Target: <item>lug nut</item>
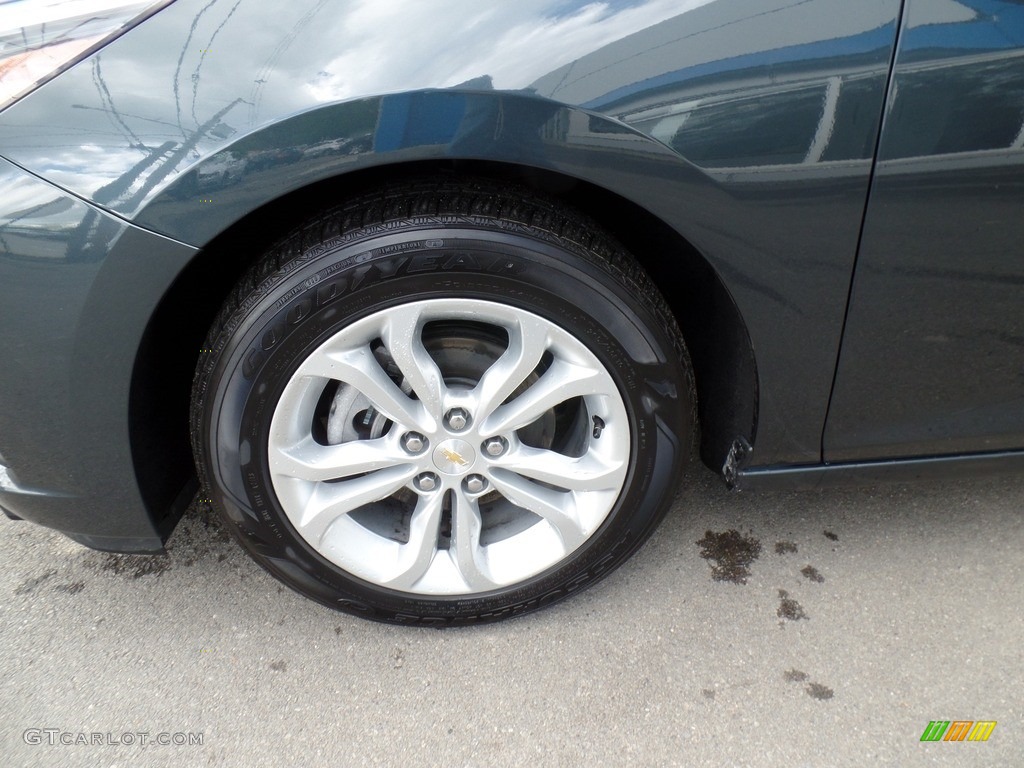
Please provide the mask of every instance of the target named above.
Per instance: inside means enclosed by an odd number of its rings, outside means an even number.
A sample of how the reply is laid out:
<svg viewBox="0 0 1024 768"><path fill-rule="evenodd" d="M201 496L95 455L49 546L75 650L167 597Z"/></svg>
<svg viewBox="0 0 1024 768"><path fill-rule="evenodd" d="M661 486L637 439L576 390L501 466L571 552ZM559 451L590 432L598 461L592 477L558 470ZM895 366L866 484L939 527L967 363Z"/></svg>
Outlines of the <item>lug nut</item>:
<svg viewBox="0 0 1024 768"><path fill-rule="evenodd" d="M471 493L481 493L487 486L487 481L481 475L471 475L467 477L465 482L467 491Z"/></svg>
<svg viewBox="0 0 1024 768"><path fill-rule="evenodd" d="M465 429L469 422L469 415L465 409L459 408L454 408L447 413L446 418L447 427L455 431L460 431Z"/></svg>
<svg viewBox="0 0 1024 768"><path fill-rule="evenodd" d="M416 486L420 491L429 492L435 490L438 484L438 478L432 473L423 473L414 480Z"/></svg>
<svg viewBox="0 0 1024 768"><path fill-rule="evenodd" d="M502 455L507 449L507 443L502 437L493 437L486 440L482 446L485 453L492 457L497 457Z"/></svg>
<svg viewBox="0 0 1024 768"><path fill-rule="evenodd" d="M425 449L427 441L423 435L415 432L409 432L404 435L402 439L402 444L406 451L413 454L419 454Z"/></svg>

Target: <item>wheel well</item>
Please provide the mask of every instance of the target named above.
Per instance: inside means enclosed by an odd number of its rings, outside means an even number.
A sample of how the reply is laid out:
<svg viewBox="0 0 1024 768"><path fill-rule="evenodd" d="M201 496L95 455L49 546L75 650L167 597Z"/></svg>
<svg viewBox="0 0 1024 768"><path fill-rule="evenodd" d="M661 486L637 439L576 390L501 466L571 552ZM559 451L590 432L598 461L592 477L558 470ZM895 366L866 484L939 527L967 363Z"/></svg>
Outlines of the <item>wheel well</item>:
<svg viewBox="0 0 1024 768"><path fill-rule="evenodd" d="M190 262L164 296L149 322L134 368L130 411L133 458L144 499L154 520L162 519L182 488L195 477L188 435L188 411L193 375L206 335L227 295L255 259L315 212L375 185L428 175L485 177L520 184L557 199L596 220L631 252L661 288L682 330L692 358L698 393L702 460L715 471L720 471L734 439L741 436L753 445L757 410L757 374L747 329L730 294L706 259L671 227L636 204L589 183L544 170L472 161L446 161L406 164L356 172L308 187L266 204L218 235Z"/></svg>

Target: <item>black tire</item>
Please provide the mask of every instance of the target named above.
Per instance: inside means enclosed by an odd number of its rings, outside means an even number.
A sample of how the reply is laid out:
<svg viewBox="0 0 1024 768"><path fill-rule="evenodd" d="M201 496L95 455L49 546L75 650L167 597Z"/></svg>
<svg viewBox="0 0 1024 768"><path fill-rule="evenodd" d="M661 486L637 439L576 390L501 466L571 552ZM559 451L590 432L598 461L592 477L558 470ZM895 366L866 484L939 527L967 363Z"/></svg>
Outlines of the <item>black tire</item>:
<svg viewBox="0 0 1024 768"><path fill-rule="evenodd" d="M331 607L380 621L451 626L496 620L550 604L588 586L621 564L649 536L667 509L694 441L695 394L686 346L663 298L637 263L593 223L534 193L486 182L420 182L379 190L319 216L262 256L230 296L210 333L196 374L192 403L192 440L201 482L241 544L260 565L297 592ZM500 318L542 327L545 350L538 366L504 402L532 415L517 397L545 376L560 387L575 360L596 381L615 385L560 401L528 425L493 438L469 424L462 441L450 408L420 444L387 406L370 398L356 385L303 376L351 352L348 339L423 310L411 340L427 352L445 380L441 391L468 397L479 374L516 344L530 346ZM394 468L346 472L341 483L322 482L309 466L322 459L321 447L365 440L358 448L394 445L400 432L404 450L424 452ZM432 410L395 359L405 346L376 339L356 351L383 369L420 415ZM411 586L396 589L374 569L393 552L413 552L410 510L431 509L433 527L418 537L420 565L399 573ZM509 470L535 451L539 459L578 461L607 470L607 488L591 490L582 469L559 487L541 469ZM413 470L421 472L392 495L332 519L334 504L348 505L345 488L361 488L393 470L400 479ZM575 523L525 512L497 489L505 481L567 506ZM522 549L535 535L553 555ZM356 544L364 529L381 555ZM292 428L310 438L300 445L291 441ZM499 424L494 400L486 424ZM600 415L606 406L613 415L607 428ZM482 393L470 406L486 408ZM486 533L466 533L477 522Z"/></svg>

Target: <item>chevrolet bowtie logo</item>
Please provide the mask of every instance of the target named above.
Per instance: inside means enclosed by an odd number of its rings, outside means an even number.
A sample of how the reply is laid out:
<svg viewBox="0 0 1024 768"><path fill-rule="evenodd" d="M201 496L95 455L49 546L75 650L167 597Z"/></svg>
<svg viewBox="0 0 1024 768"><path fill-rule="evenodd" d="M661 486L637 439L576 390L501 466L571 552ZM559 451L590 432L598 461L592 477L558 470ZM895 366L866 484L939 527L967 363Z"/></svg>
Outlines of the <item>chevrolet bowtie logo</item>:
<svg viewBox="0 0 1024 768"><path fill-rule="evenodd" d="M449 461L460 466L467 466L468 462L458 453L443 447L441 451L445 458Z"/></svg>

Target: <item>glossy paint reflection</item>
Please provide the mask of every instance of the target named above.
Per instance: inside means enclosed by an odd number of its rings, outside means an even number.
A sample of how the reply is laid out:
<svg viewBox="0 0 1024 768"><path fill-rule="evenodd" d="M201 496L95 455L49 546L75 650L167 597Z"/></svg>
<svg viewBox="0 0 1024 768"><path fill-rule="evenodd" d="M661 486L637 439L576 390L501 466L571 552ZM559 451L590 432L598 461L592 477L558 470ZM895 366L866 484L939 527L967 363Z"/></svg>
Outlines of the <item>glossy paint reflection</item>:
<svg viewBox="0 0 1024 768"><path fill-rule="evenodd" d="M759 2L725 3L702 7L614 44L550 74L535 84L539 93L610 114L668 144L687 160L720 176L758 167L749 180L771 179L766 167L805 166L871 158L874 148L877 102L884 84L882 68L893 39L894 4L886 1L852 4Z"/></svg>
<svg viewBox="0 0 1024 768"><path fill-rule="evenodd" d="M409 0L290 3L272 10L241 2L180 0L143 25L20 104L0 121L0 153L122 215L133 216L177 175L259 127L322 104L424 89L521 91L610 115L664 142L690 161L707 169L800 165L867 159L873 149L874 103L892 37L896 0L794 2L790 0L662 0L592 3L581 0L528 0L513 4L484 4L466 1L426 4ZM49 113L58 105L69 114L55 123Z"/></svg>
<svg viewBox="0 0 1024 768"><path fill-rule="evenodd" d="M850 314L826 437L826 458L837 461L880 456L922 456L1024 448L1024 120L1024 3L999 0L963 0L939 4L910 0L902 36L851 304Z"/></svg>
<svg viewBox="0 0 1024 768"><path fill-rule="evenodd" d="M84 262L101 260L122 228L113 219L100 215L95 209L70 197L51 186L19 172L7 163L0 165L0 186L4 191L4 206L0 214L0 259L37 260L45 262Z"/></svg>
<svg viewBox="0 0 1024 768"><path fill-rule="evenodd" d="M1016 151L1024 148L1024 3L1004 0L960 0L943 4L910 2L895 77L895 86L887 120L887 129L880 148L881 170L888 175L899 171L898 159L959 155L958 166L987 164L982 153L995 151L991 158L997 166L1004 160L999 151ZM943 162L931 162L926 165L938 169ZM912 165L914 172L920 170L920 163Z"/></svg>
<svg viewBox="0 0 1024 768"><path fill-rule="evenodd" d="M515 4L460 1L438 4L399 0L341 3L309 0L271 7L228 0L181 0L159 14L159 23L144 24L52 84L48 100L37 92L0 121L0 153L126 216L140 211L157 187L236 138L294 112L337 101L428 88L520 90L552 67L704 2L679 3L672 0L594 3L558 0L527 0ZM54 104L63 102L74 112L55 129L47 117Z"/></svg>

